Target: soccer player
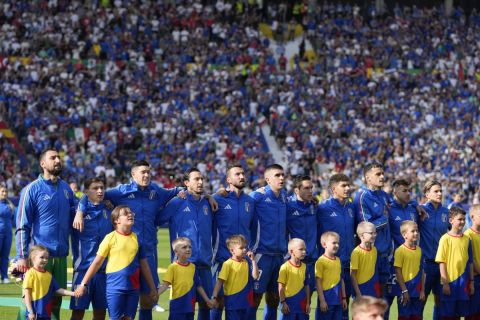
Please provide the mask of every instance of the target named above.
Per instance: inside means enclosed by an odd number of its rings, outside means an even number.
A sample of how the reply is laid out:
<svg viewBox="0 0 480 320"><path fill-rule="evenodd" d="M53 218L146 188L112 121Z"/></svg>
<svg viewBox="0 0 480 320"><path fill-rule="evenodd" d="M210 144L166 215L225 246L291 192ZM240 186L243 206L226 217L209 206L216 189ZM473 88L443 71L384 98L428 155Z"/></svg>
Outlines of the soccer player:
<svg viewBox="0 0 480 320"><path fill-rule="evenodd" d="M169 217L169 229L171 242L178 237L188 237L192 242L192 254L189 261L195 264L202 285L209 298L212 294L213 289L211 267L213 254L212 249L212 232L213 220L212 211L209 202L203 195L203 188L204 178L200 171L196 168L191 168L184 173L183 181L187 189L187 194L186 199L176 198L172 199L167 205L163 211L164 216ZM199 305L198 319L203 320L209 319L209 307L203 299L198 299ZM172 261L174 261L174 253L172 250Z"/></svg>
<svg viewBox="0 0 480 320"><path fill-rule="evenodd" d="M377 251L374 245L377 233L375 225L369 222L363 221L357 227L357 234L361 242L353 251L351 257L350 272L353 291L355 297L357 298L366 295L377 297L381 297L382 293L378 275L377 255Z"/></svg>
<svg viewBox="0 0 480 320"><path fill-rule="evenodd" d="M49 262L44 268L52 273L59 286L66 289L67 281L67 263L66 259L69 249L68 237L71 230L71 222L75 213L75 197L68 184L59 177L62 170L62 163L57 150L49 149L40 154L40 165L43 171L36 180L27 185L21 192L16 218L16 237L17 269L21 272L27 271L27 259L29 244L41 244L49 250ZM52 297L52 319L59 319L61 297Z"/></svg>
<svg viewBox="0 0 480 320"><path fill-rule="evenodd" d="M385 182L384 173L384 169L382 165L374 162L366 165L363 169L363 172L366 184L366 188L360 190L355 197L354 203L356 210L358 221L368 221L375 225L377 234L375 246L378 251L378 263L380 284L384 287L390 275L390 264L388 258L392 250L390 228L388 223L389 205L388 194L382 190Z"/></svg>
<svg viewBox="0 0 480 320"><path fill-rule="evenodd" d="M107 208L103 202L105 189L103 180L99 178L89 178L84 183L84 189L88 199L86 206L80 201L74 222L74 229L79 228L78 220L82 220L82 231L74 230L74 235L72 238L72 248L77 246L77 250L73 250L74 271L73 280L72 279L74 289L81 283L86 272L95 258L99 245L106 235L112 231L111 214L111 210ZM88 290L88 294L78 298L72 298L70 302L70 308L72 310L72 320L81 320L84 316L85 310L89 308L91 302L93 306L93 315L96 320L105 319L107 305L105 288L106 286L105 262L92 279Z"/></svg>
<svg viewBox="0 0 480 320"><path fill-rule="evenodd" d="M427 201L422 207L427 211L427 215L426 219L418 221L420 232L420 246L424 255L425 261L425 275L426 273L425 289L426 301L429 294L433 291L434 299L433 320L438 320L440 316L438 310L440 299L441 288L440 283L440 274L439 265L435 262L435 258L437 251L440 238L447 232L449 227L448 214L448 209L442 206L442 185L437 181L431 180L426 182L423 189L423 193Z"/></svg>
<svg viewBox="0 0 480 320"><path fill-rule="evenodd" d="M290 255L290 259L282 265L279 271L278 282L278 288L280 300L282 316L282 320L302 320L308 317L310 310L310 290L306 280L306 265L302 261L306 255L306 247L305 243L302 239L294 238L288 242L288 251Z"/></svg>
<svg viewBox="0 0 480 320"><path fill-rule="evenodd" d="M345 286L345 295L348 305L352 290L350 276L350 258L355 245L354 239L355 227L355 209L353 204L350 200L351 184L350 178L343 174L333 174L330 178L328 187L331 193L331 197L319 205L317 211L319 234L322 234L328 231L336 232L340 236L340 241L338 253L342 267L342 276ZM343 319L348 319L348 307L343 313ZM319 246L319 251L323 249Z"/></svg>
<svg viewBox="0 0 480 320"><path fill-rule="evenodd" d="M140 279L140 272L144 276L150 290L149 298L155 303L158 299L157 291L150 271L148 262L139 243L136 235L132 230L135 214L125 205L119 205L111 212L111 220L115 230L108 234L101 242L95 258L85 274L82 281L75 291L81 296L83 296L88 286L92 286L90 282L101 267L103 266L105 259L109 258L106 267L106 297L108 306L109 318L113 320L134 320L139 299Z"/></svg>
<svg viewBox="0 0 480 320"><path fill-rule="evenodd" d="M12 241L12 218L14 214L15 207L7 197L7 188L4 186L0 186L0 283L9 283L8 274L8 269L9 257Z"/></svg>
<svg viewBox="0 0 480 320"><path fill-rule="evenodd" d="M214 229L213 233L214 239L214 255L215 263L212 268L213 280L216 280L224 262L231 258L231 253L229 249L226 245L226 240L233 235L241 235L245 237L248 247L251 242L250 231L251 230L255 206L254 200L249 195L244 193L243 190L246 184L245 172L241 165L236 164L231 166L227 170L227 179L228 186L227 191L228 193L226 197L218 195L213 196L218 204L218 209L214 216ZM220 320L223 308L223 292L220 290L217 297L217 308L210 310L210 316L212 320Z"/></svg>
<svg viewBox="0 0 480 320"><path fill-rule="evenodd" d="M255 201L255 214L252 232L252 239L256 239L252 249L256 255L255 258L259 268L260 276L258 280L254 282L254 306L249 309L247 319L256 319L256 312L261 301L263 295L266 291L266 303L264 313L264 320L272 320L277 318L277 309L279 302L277 279L280 267L283 263L283 255L287 252L286 231L286 192L284 188L285 177L283 167L277 164L274 164L267 167L264 174L265 179L267 183L264 192L254 191L250 195Z"/></svg>
<svg viewBox="0 0 480 320"><path fill-rule="evenodd" d="M194 264L189 262L192 252L192 244L189 238L179 237L172 242L172 249L174 250L177 260L168 266L167 271L163 278L163 282L158 291L159 296L171 286L169 320L186 320L194 318L195 306L192 302L196 300L196 293L199 293L209 306L215 306L215 301L208 298L208 297L200 283L196 268Z"/></svg>
<svg viewBox="0 0 480 320"><path fill-rule="evenodd" d="M224 286L225 298L226 320L245 320L249 306L253 303L252 299L253 295L253 280L258 278L259 272L252 251L247 252L247 241L243 235L233 235L227 239L227 245L232 255L230 259L224 262L213 291L213 298L217 300L220 289ZM247 254L249 260L244 259Z"/></svg>
<svg viewBox="0 0 480 320"><path fill-rule="evenodd" d="M449 211L449 221L452 229L441 237L435 259L439 266L441 277L442 290L440 301L440 313L441 319L459 319L469 315L469 308L468 304L470 297L474 292L474 279L472 253L472 245L469 237L463 234L466 218L466 214L463 209L454 206Z"/></svg>
<svg viewBox="0 0 480 320"><path fill-rule="evenodd" d="M303 260L303 263L306 264L307 271L306 278L307 283L311 289L310 294L315 287L315 262L318 257L317 242L317 234L318 230L317 225L316 207L313 201L313 184L311 178L305 175L299 175L294 178L293 187L294 185L294 195L288 198L287 207L287 232L290 239L297 238L304 240L307 248L307 254Z"/></svg>
<svg viewBox="0 0 480 320"><path fill-rule="evenodd" d="M49 261L48 259L49 255L48 251L43 245L34 245L30 250L29 259L31 263L31 268L26 272L23 284L24 301L26 306L26 317L28 320L41 319L50 319L51 315L51 310L50 306L51 300L54 294L69 296L75 296L76 293L59 287L52 274L45 269L46 266Z"/></svg>
<svg viewBox="0 0 480 320"><path fill-rule="evenodd" d="M466 235L470 238L472 245L473 258L474 274L474 294L470 298L470 312L470 316L467 317L466 320L480 319L480 254L480 205L476 204L470 208L470 217L472 222L472 226L465 231L465 236Z"/></svg>
<svg viewBox="0 0 480 320"><path fill-rule="evenodd" d="M182 190L181 188L168 189L164 189L151 182L151 168L149 163L144 160L135 160L131 166L131 182L126 184L121 184L114 188L106 191L105 200L109 200L114 206L123 205L127 205L136 215L136 221L132 229L137 235L139 244L144 250L155 285L158 286L159 282L157 271L158 266L157 251L157 226L158 226L168 221L168 217L162 215L161 210L166 204ZM141 276L140 299L140 303L139 320L152 320L152 301L149 297L149 289L142 274ZM84 197L81 202L86 200Z"/></svg>
<svg viewBox="0 0 480 320"><path fill-rule="evenodd" d="M334 232L328 231L323 233L320 240L325 252L317 261L315 265L315 272L318 300L315 316L316 319L327 319L338 320L342 319L343 312L341 311L349 308L346 299L344 282L342 278L342 272L341 261L336 255L339 249L339 245L340 239L338 234Z"/></svg>
<svg viewBox="0 0 480 320"><path fill-rule="evenodd" d="M400 227L404 221L409 220L415 222L419 222L419 216L416 208L411 201L410 188L410 184L407 180L399 179L394 181L392 185L393 189L393 200L390 207L389 221L394 247L395 249L402 245L405 241L404 237L400 231Z"/></svg>
<svg viewBox="0 0 480 320"><path fill-rule="evenodd" d="M417 320L422 319L423 307L423 301L425 298L424 286L425 276L423 269L423 265L422 252L420 248L417 244L419 236L419 232L417 224L410 220L404 220L400 227L400 231L405 240L403 244L396 249L394 257L394 264L397 282L400 288L400 294L397 300L399 320Z"/></svg>

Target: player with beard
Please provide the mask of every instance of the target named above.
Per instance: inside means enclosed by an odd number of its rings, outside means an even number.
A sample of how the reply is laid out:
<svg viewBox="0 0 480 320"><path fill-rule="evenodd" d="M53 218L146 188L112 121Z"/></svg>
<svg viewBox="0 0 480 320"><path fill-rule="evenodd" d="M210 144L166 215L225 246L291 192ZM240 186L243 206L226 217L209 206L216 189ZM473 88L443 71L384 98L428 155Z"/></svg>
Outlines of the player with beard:
<svg viewBox="0 0 480 320"><path fill-rule="evenodd" d="M203 189L204 178L200 171L196 168L191 168L184 173L183 181L187 189L186 199L182 199L177 197L168 202L162 213L163 216L169 218L170 241L172 242L179 237L185 237L190 239L192 247L192 253L189 261L195 264L196 268L201 284L208 296L212 296L213 288L211 266L213 254L212 249L212 233L213 221L212 210ZM200 297L198 297L199 306L198 319L203 320L209 319L209 309L206 302ZM176 260L172 249L172 262Z"/></svg>
<svg viewBox="0 0 480 320"><path fill-rule="evenodd" d="M252 224L255 204L253 199L242 191L246 184L245 172L241 165L237 164L228 167L226 180L228 184L227 192L226 196L220 195L215 195L214 197L218 204L218 211L215 212L214 219L214 256L215 262L212 268L213 279L215 283L223 263L232 256L226 245L226 240L231 236L240 234L244 236L247 241L247 245L250 245L251 241L250 231ZM221 291L216 298L219 307L211 310L210 315L211 320L221 319L223 307L223 294Z"/></svg>
<svg viewBox="0 0 480 320"><path fill-rule="evenodd" d="M16 235L17 269L22 272L27 271L27 258L30 245L43 245L49 250L49 261L45 269L53 274L60 288L66 288L67 282L67 264L66 259L69 250L68 239L76 205L74 195L68 183L59 178L62 171L62 164L58 152L53 149L48 149L40 154L40 165L43 171L36 180L27 185L21 192L16 218ZM52 298L52 319L59 319L61 296Z"/></svg>

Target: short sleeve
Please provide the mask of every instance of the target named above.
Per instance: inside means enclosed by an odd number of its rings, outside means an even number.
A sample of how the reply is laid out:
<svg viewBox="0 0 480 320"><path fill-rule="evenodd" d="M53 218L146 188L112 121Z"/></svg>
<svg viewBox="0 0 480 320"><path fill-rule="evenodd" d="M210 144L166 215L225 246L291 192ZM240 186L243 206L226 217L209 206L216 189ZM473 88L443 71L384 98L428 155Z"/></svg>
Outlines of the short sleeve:
<svg viewBox="0 0 480 320"><path fill-rule="evenodd" d="M230 270L229 266L230 266L229 264L225 263L222 266L221 270L218 276L218 278L224 281L226 281L228 278Z"/></svg>
<svg viewBox="0 0 480 320"><path fill-rule="evenodd" d="M446 263L447 257L447 248L446 237L442 236L442 237L439 242L439 247L438 245L437 253L435 258L435 262L440 263Z"/></svg>
<svg viewBox="0 0 480 320"><path fill-rule="evenodd" d="M22 287L25 289L29 289L33 288L33 281L32 272L28 272L28 270L25 275L25 277L23 281Z"/></svg>
<svg viewBox="0 0 480 320"><path fill-rule="evenodd" d="M394 267L402 268L404 263L403 255L399 247L396 251L395 249L394 258Z"/></svg>
<svg viewBox="0 0 480 320"><path fill-rule="evenodd" d="M111 242L112 234L109 234L103 239L99 246L99 248L96 254L105 258L108 257L111 247Z"/></svg>
<svg viewBox="0 0 480 320"><path fill-rule="evenodd" d="M56 280L53 276L52 274L52 278L50 286L53 292L56 292L59 288L60 290L60 288Z"/></svg>
<svg viewBox="0 0 480 320"><path fill-rule="evenodd" d="M358 254L355 250L352 252L350 264L350 269L353 270L358 270L359 266L359 258Z"/></svg>
<svg viewBox="0 0 480 320"><path fill-rule="evenodd" d="M283 265L280 269L278 278L277 282L279 283L286 284L287 282L287 273L285 265Z"/></svg>
<svg viewBox="0 0 480 320"><path fill-rule="evenodd" d="M171 263L168 267L166 272L164 276L163 277L162 281L166 282L170 284L172 284L174 280L174 265L172 264Z"/></svg>
<svg viewBox="0 0 480 320"><path fill-rule="evenodd" d="M323 272L324 268L323 264L320 259L318 259L315 265L315 277L323 279Z"/></svg>

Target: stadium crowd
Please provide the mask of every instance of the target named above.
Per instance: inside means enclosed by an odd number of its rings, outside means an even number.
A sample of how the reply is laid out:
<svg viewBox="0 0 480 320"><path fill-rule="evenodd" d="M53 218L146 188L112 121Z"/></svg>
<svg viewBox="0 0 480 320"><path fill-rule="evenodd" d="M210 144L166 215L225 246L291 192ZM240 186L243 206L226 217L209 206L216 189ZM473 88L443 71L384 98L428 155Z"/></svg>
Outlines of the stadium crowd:
<svg viewBox="0 0 480 320"><path fill-rule="evenodd" d="M26 148L27 160L23 165L4 147L2 155L3 178L15 196L35 173L37 155L48 145L59 149L66 162L65 180L79 183L88 176L104 174L110 187L127 178L127 159L147 159L153 164L155 180L167 187L175 186L175 180L188 166L197 165L207 177L210 190L220 186L227 162L240 162L246 166L254 188L271 158L258 125L265 117L284 152L290 176L301 173L311 174L319 186L333 170L351 175L357 185L361 184L361 163L375 159L385 164L389 172L413 178L417 197L422 182L433 175L445 184L448 198L459 190L472 202L478 202L479 163L478 150L478 79L479 75L478 40L479 16L474 12L467 27L462 10L456 10L453 17L445 17L440 9L396 8L394 17L363 19L357 7L325 3L303 13L300 19L316 51L316 59L296 57L293 66L284 71L285 61L269 48L270 40L257 31L260 21L278 25L280 7L272 3L265 11L248 2L209 2L205 5L198 1L156 2L112 2L44 1L36 3L16 1L3 3L0 12L1 102L3 115Z"/></svg>

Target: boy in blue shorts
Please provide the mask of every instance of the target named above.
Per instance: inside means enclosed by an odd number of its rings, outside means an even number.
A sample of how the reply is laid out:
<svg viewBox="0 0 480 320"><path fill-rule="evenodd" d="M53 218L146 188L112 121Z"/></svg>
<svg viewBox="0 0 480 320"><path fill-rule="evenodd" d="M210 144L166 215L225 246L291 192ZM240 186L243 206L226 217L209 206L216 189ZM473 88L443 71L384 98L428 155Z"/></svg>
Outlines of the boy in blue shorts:
<svg viewBox="0 0 480 320"><path fill-rule="evenodd" d="M217 299L219 292L224 284L224 296L226 315L226 320L242 320L246 318L248 308L252 306L253 302L253 287L252 283L254 279L258 279L259 274L257 265L252 252L247 252L247 239L242 235L235 235L227 238L227 246L233 256L230 259L224 262L213 291L213 298ZM245 258L246 254L250 260L248 262Z"/></svg>
<svg viewBox="0 0 480 320"><path fill-rule="evenodd" d="M465 226L466 214L463 209L456 207L452 207L449 211L449 221L451 225L451 230L446 234L441 237L435 260L439 265L441 278L442 290L440 301L440 316L442 320L457 319L467 316L469 312L468 302L470 297L473 293L474 286L473 279L472 249L471 240L463 233L463 227Z"/></svg>
<svg viewBox="0 0 480 320"><path fill-rule="evenodd" d="M374 245L377 234L375 224L364 221L357 226L357 234L361 242L352 252L350 266L350 273L353 291L353 296L358 298L363 295L367 295L375 297L382 297L382 290L380 285L377 267L377 251Z"/></svg>
<svg viewBox="0 0 480 320"><path fill-rule="evenodd" d="M89 178L84 183L84 189L87 196L87 201L80 202L78 207L73 226L79 230L74 230L72 240L72 248L77 247L73 252L74 269L73 280L73 288L76 288L82 282L86 271L92 263L95 258L100 243L108 233L112 232L112 224L110 220L111 210L105 207L103 202L105 189L103 180L99 178ZM81 320L84 316L85 310L89 308L91 302L93 306L93 315L96 320L100 320L105 319L107 305L105 288L106 286L106 277L105 270L106 264L105 262L91 281L87 294L79 298L72 298L70 302L70 308L72 312L71 320Z"/></svg>
<svg viewBox="0 0 480 320"><path fill-rule="evenodd" d="M472 246L473 257L474 273L474 294L471 296L469 306L470 304L470 315L465 320L471 320L480 319L480 252L480 205L476 204L471 207L470 211L470 215L472 224L470 228L465 231L465 235L466 235L470 238Z"/></svg>
<svg viewBox="0 0 480 320"><path fill-rule="evenodd" d="M200 284L200 281L195 264L188 261L192 254L192 247L190 239L183 237L179 237L172 242L172 247L178 260L170 264L164 277L163 282L158 291L159 296L171 286L169 320L193 320L195 311L196 291L200 294L209 307L215 306L215 301L209 299L204 289Z"/></svg>
<svg viewBox="0 0 480 320"><path fill-rule="evenodd" d="M335 232L328 231L322 234L320 241L325 251L323 255L318 259L315 265L315 270L316 284L318 296L318 301L314 319L342 320L342 309L346 310L348 306L346 301L345 286L342 276L342 267L340 259L336 255L339 249L339 235Z"/></svg>
<svg viewBox="0 0 480 320"><path fill-rule="evenodd" d="M425 283L425 274L423 270L423 264L422 251L417 245L419 238L419 232L417 224L413 221L407 220L400 225L400 232L405 240L404 244L397 248L394 255L394 265L397 281L400 288L400 296L397 297L398 315L398 320L422 320L423 304L425 297L424 287Z"/></svg>
<svg viewBox="0 0 480 320"><path fill-rule="evenodd" d="M288 244L288 250L291 258L280 267L278 279L278 288L280 300L282 316L282 320L301 320L308 319L308 315L310 310L310 291L306 277L306 265L302 261L306 255L306 246L304 240L297 238L292 238Z"/></svg>
<svg viewBox="0 0 480 320"><path fill-rule="evenodd" d="M131 230L134 223L134 213L125 205L119 205L111 212L111 219L114 226L115 230L107 235L101 243L98 250L97 255L87 271L82 281L76 291L81 295L84 295L90 281L102 266L106 258L108 258L106 269L107 280L106 281L106 295L109 318L112 320L131 320L135 318L137 307L139 301L140 283L140 272L144 276L150 289L150 297L154 303L158 300L157 293L147 260L144 255L143 250L139 245L136 234Z"/></svg>

